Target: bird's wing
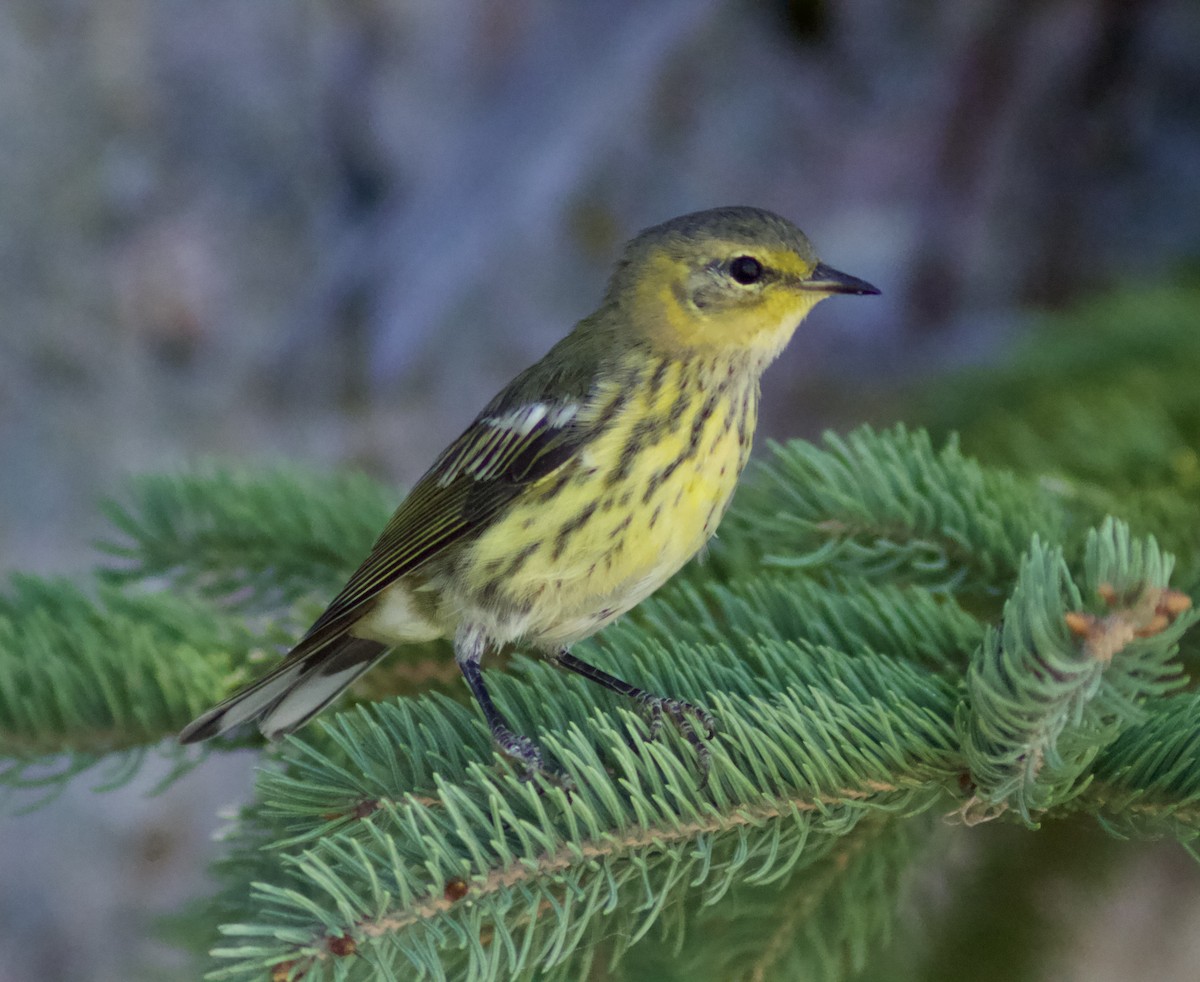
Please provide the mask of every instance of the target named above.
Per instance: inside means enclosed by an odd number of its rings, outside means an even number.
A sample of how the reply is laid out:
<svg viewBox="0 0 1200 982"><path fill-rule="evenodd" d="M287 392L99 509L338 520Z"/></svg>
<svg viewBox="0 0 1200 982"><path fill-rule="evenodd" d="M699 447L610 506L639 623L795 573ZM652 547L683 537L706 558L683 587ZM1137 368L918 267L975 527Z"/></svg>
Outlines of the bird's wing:
<svg viewBox="0 0 1200 982"><path fill-rule="evenodd" d="M301 641L305 648L345 631L387 586L481 529L526 486L544 478L568 463L583 442L587 431L576 422L582 404L572 397L522 399L512 388L504 392L448 447L400 505L366 559Z"/></svg>
<svg viewBox="0 0 1200 982"><path fill-rule="evenodd" d="M574 424L580 405L569 396L529 401L521 390L510 387L446 450L398 508L369 555L315 624L274 670L192 722L179 736L184 743L205 739L254 718L271 740L302 725L387 652L386 645L347 636L351 625L389 584L483 527L508 502L525 487L565 465L583 441L584 431Z"/></svg>

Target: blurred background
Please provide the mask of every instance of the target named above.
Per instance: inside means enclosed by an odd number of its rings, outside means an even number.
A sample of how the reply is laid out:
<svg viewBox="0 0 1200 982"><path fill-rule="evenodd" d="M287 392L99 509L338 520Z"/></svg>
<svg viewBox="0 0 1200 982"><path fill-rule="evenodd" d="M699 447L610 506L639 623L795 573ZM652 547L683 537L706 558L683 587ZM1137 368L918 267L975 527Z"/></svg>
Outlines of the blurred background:
<svg viewBox="0 0 1200 982"><path fill-rule="evenodd" d="M733 203L770 207L802 225L829 263L877 284L883 297L823 304L765 381L764 435L810 437L825 427L891 421L932 378L997 361L1049 311L1117 289L1194 279L1200 266L1200 6L1192 0L607 0L577 5L541 0L106 0L6 0L0 17L0 571L77 574L97 561L89 545L104 529L95 504L132 473L172 470L204 456L364 469L403 487L502 385L594 307L621 242L641 228L686 211ZM95 796L93 774L40 811L5 819L0 844L0 982L188 977L186 960L151 938L156 918L203 894L220 810L251 793L253 754L217 758L157 798L154 764L121 791ZM1195 978L1200 956L1200 877L1180 847L1128 847L1090 897L1053 887L1024 898L1036 930L1058 931L1054 979ZM936 909L941 875L968 880L994 860L960 841L919 892ZM1001 844L1013 830L978 830Z"/></svg>

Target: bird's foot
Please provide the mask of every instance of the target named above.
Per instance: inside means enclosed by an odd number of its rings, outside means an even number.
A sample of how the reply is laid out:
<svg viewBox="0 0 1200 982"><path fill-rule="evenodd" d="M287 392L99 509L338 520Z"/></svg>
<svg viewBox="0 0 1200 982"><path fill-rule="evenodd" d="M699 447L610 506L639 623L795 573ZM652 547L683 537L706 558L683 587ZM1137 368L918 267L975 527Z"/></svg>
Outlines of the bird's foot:
<svg viewBox="0 0 1200 982"><path fill-rule="evenodd" d="M635 698L645 710L649 721L648 739L654 740L661 731L664 720L668 718L674 723L685 738L695 749L700 780L698 786L703 787L707 782L711 760L711 752L700 738L701 730L706 739L712 739L716 730L716 723L712 714L702 707L679 699L643 693Z"/></svg>
<svg viewBox="0 0 1200 982"><path fill-rule="evenodd" d="M524 769L519 780L530 781L537 777L541 777L550 784L557 786L570 793L574 786L574 781L566 773L545 764L542 751L531 738L516 733L503 725L493 728L492 733L495 744L502 753Z"/></svg>

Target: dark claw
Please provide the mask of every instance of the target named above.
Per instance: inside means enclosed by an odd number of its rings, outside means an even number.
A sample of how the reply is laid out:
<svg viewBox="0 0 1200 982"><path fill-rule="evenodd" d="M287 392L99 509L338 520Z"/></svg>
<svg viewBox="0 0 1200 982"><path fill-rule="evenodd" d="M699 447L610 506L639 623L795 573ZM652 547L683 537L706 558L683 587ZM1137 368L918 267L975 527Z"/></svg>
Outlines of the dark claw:
<svg viewBox="0 0 1200 982"><path fill-rule="evenodd" d="M704 709L681 700L654 695L575 657L565 648L558 652L556 660L559 665L596 683L611 691L633 699L644 709L648 718L648 739L653 740L661 731L664 714L672 719L689 742L696 748L700 773L700 787L706 783L711 755L697 733L692 718L699 720L710 740L715 732L715 719Z"/></svg>
<svg viewBox="0 0 1200 982"><path fill-rule="evenodd" d="M707 739L712 739L716 731L715 719L706 709L682 700L667 697L645 694L638 697L638 701L645 709L649 717L648 740L654 740L661 731L664 717L669 717L689 743L695 748L700 779L699 787L703 788L707 782L712 753L700 739L692 718L699 721Z"/></svg>
<svg viewBox="0 0 1200 982"><path fill-rule="evenodd" d="M560 787L569 795L574 788L574 782L568 774L546 766L540 749L532 739L516 733L504 726L499 726L493 730L493 738L500 751L524 768L520 780L530 781L539 776Z"/></svg>
<svg viewBox="0 0 1200 982"><path fill-rule="evenodd" d="M544 761L539 747L529 738L515 733L506 727L501 726L493 729L493 738L500 751L516 762L523 765L526 770L525 779L531 778L534 774L544 770Z"/></svg>

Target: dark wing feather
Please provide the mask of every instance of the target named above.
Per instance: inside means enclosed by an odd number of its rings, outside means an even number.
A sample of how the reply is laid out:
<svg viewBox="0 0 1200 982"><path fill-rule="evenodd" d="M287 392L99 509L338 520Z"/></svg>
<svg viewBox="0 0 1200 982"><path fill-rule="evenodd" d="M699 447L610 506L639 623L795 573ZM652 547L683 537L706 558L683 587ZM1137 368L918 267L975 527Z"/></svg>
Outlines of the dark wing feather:
<svg viewBox="0 0 1200 982"><path fill-rule="evenodd" d="M369 555L302 640L309 643L344 631L388 585L486 527L498 512L527 486L556 471L571 459L584 441L585 433L563 410L575 401L561 398L554 402L538 400L522 404L511 389L497 398L441 456L402 502ZM523 410L540 416L527 426L519 425ZM507 418L517 425L496 425Z"/></svg>

